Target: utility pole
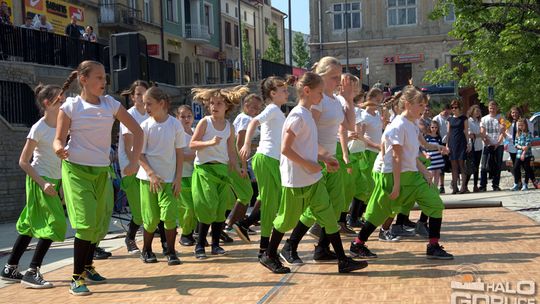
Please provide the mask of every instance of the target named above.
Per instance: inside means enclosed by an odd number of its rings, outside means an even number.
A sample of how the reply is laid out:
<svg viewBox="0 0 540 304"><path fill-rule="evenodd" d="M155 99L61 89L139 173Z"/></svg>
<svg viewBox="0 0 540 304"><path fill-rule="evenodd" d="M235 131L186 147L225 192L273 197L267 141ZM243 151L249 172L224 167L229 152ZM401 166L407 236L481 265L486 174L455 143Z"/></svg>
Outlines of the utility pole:
<svg viewBox="0 0 540 304"><path fill-rule="evenodd" d="M349 43L348 32L349 24L351 21L351 17L349 14L348 4L348 0L346 0L344 1L345 7L345 33L346 53L346 72L349 73Z"/></svg>
<svg viewBox="0 0 540 304"><path fill-rule="evenodd" d="M240 84L242 85L244 84L244 80L243 76L244 72L243 61L243 55L242 44L243 46L242 39L242 33L241 24L242 26L241 19L241 0L237 0L238 12L238 24L239 46L239 57L240 66L239 70L240 78Z"/></svg>
<svg viewBox="0 0 540 304"><path fill-rule="evenodd" d="M288 14L289 32L289 57L291 69L292 69L293 65L292 45L292 22L291 4L291 0L288 0Z"/></svg>

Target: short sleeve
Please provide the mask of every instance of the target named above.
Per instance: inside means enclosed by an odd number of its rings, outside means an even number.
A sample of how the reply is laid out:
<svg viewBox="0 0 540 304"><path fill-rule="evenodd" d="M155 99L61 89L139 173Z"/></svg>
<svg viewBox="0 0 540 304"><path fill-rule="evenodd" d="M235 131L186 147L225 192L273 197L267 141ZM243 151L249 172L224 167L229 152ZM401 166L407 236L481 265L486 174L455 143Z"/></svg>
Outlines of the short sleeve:
<svg viewBox="0 0 540 304"><path fill-rule="evenodd" d="M120 102L111 96L109 95L106 96L106 97L110 105L112 112L113 115L116 116L119 109L122 106Z"/></svg>
<svg viewBox="0 0 540 304"><path fill-rule="evenodd" d="M72 119L73 107L74 98L67 98L66 102L63 103L60 108L70 119Z"/></svg>
<svg viewBox="0 0 540 304"><path fill-rule="evenodd" d="M265 123L273 119L275 116L276 110L275 112L275 107L271 106L268 106L258 115L254 118L257 120L262 124L263 123Z"/></svg>
<svg viewBox="0 0 540 304"><path fill-rule="evenodd" d="M251 120L252 119L248 117L243 115L241 117L237 117L233 123L233 125L235 129L235 134L237 134L241 131L243 131L247 130L248 125Z"/></svg>
<svg viewBox="0 0 540 304"><path fill-rule="evenodd" d="M186 136L182 126L179 122L175 121L175 130L176 128L175 135L175 147L176 149L183 148L186 146Z"/></svg>
<svg viewBox="0 0 540 304"><path fill-rule="evenodd" d="M404 133L405 132L404 128L397 128L395 127L391 129L386 133L386 141L391 145L403 145Z"/></svg>
<svg viewBox="0 0 540 304"><path fill-rule="evenodd" d="M40 123L35 123L31 128L27 136L27 139L31 139L37 142L41 141L42 135L38 127L38 124Z"/></svg>
<svg viewBox="0 0 540 304"><path fill-rule="evenodd" d="M480 127L486 128L487 127L486 124L486 117L482 117L480 124Z"/></svg>
<svg viewBox="0 0 540 304"><path fill-rule="evenodd" d="M147 123L142 122L141 127L143 131L143 143L141 153L146 153L146 149L148 142L148 128Z"/></svg>
<svg viewBox="0 0 540 304"><path fill-rule="evenodd" d="M284 127L285 130L290 130L296 135L298 135L301 131L304 125L303 121L300 116L296 115L293 115Z"/></svg>
<svg viewBox="0 0 540 304"><path fill-rule="evenodd" d="M361 111L360 110L356 116L356 124L363 122L366 120L366 116L365 112L367 112L362 110Z"/></svg>

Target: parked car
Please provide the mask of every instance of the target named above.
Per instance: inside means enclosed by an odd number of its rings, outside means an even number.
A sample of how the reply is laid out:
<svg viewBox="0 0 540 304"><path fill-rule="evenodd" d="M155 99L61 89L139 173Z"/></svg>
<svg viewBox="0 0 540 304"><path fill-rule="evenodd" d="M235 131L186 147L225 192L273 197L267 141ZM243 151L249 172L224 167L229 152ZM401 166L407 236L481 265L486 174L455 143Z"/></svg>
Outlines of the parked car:
<svg viewBox="0 0 540 304"><path fill-rule="evenodd" d="M428 94L453 94L455 91L454 83L452 82L448 82L450 83L437 84L426 86L421 88L421 92Z"/></svg>

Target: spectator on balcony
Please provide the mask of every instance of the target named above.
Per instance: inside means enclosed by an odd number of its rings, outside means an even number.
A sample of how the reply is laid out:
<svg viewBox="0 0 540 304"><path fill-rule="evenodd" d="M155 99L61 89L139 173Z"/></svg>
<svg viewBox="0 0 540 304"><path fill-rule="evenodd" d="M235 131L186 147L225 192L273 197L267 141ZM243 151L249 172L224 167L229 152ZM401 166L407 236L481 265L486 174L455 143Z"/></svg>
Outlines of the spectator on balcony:
<svg viewBox="0 0 540 304"><path fill-rule="evenodd" d="M25 23L19 26L22 28L29 29L34 29L33 22L33 18L29 15L27 15L25 19Z"/></svg>
<svg viewBox="0 0 540 304"><path fill-rule="evenodd" d="M81 37L81 33L80 28L77 24L77 20L76 16L72 16L71 18L71 22L66 26L65 31L65 35L71 38L76 39L80 39Z"/></svg>
<svg viewBox="0 0 540 304"><path fill-rule="evenodd" d="M11 10L6 1L1 1L0 8L0 24L3 24L12 25L11 18Z"/></svg>
<svg viewBox="0 0 540 304"><path fill-rule="evenodd" d="M83 35L83 39L92 42L97 42L97 38L94 32L93 31L93 27L91 26L87 26L84 34Z"/></svg>
<svg viewBox="0 0 540 304"><path fill-rule="evenodd" d="M53 33L54 31L54 29L50 22L47 21L47 19L46 15L40 15L38 21L34 23L34 29Z"/></svg>

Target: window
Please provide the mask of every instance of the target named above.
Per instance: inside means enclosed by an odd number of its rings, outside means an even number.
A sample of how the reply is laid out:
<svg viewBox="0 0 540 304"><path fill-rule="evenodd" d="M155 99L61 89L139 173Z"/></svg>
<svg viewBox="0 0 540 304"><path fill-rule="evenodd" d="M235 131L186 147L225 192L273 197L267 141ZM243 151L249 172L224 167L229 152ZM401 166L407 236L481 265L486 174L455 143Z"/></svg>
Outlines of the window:
<svg viewBox="0 0 540 304"><path fill-rule="evenodd" d="M445 17L445 21L447 22L451 22L455 21L455 15L454 6L455 5L451 4L449 6L447 15Z"/></svg>
<svg viewBox="0 0 540 304"><path fill-rule="evenodd" d="M361 10L361 6L360 2L353 2L351 3L337 3L333 5L333 27L334 31L344 30L347 25L351 29L357 29L361 28L361 17L362 15Z"/></svg>
<svg viewBox="0 0 540 304"><path fill-rule="evenodd" d="M239 47L239 29L238 25L235 24L234 27L234 46Z"/></svg>
<svg viewBox="0 0 540 304"><path fill-rule="evenodd" d="M178 22L178 21L177 4L178 6L177 0L167 0L166 3L166 17L167 21L174 22Z"/></svg>
<svg viewBox="0 0 540 304"><path fill-rule="evenodd" d="M247 13L248 12L244 11L244 21L247 21Z"/></svg>
<svg viewBox="0 0 540 304"><path fill-rule="evenodd" d="M128 4L130 8L135 9L137 8L137 1L135 0L129 0L129 4Z"/></svg>
<svg viewBox="0 0 540 304"><path fill-rule="evenodd" d="M239 8L235 7L235 17L238 18L238 9Z"/></svg>
<svg viewBox="0 0 540 304"><path fill-rule="evenodd" d="M225 21L225 43L229 45L232 45L231 28L231 23L227 21Z"/></svg>
<svg viewBox="0 0 540 304"><path fill-rule="evenodd" d="M225 5L225 9L227 14L229 13L229 3L226 3Z"/></svg>
<svg viewBox="0 0 540 304"><path fill-rule="evenodd" d="M143 17L145 22L151 22L152 20L151 16L152 12L151 5L151 1L149 0L144 0L143 13Z"/></svg>
<svg viewBox="0 0 540 304"><path fill-rule="evenodd" d="M388 25L390 26L413 25L417 23L416 16L416 0L388 0Z"/></svg>
<svg viewBox="0 0 540 304"><path fill-rule="evenodd" d="M212 5L205 3L204 6L204 24L207 26L209 35L210 34L213 34L214 31L213 30L214 27L213 22L213 12Z"/></svg>
<svg viewBox="0 0 540 304"><path fill-rule="evenodd" d="M270 20L267 18L264 19L265 33L268 34L268 29L270 25L269 22L270 24Z"/></svg>
<svg viewBox="0 0 540 304"><path fill-rule="evenodd" d="M270 0L264 0L264 3L268 5L272 5L271 4Z"/></svg>

